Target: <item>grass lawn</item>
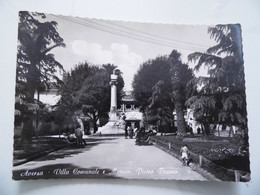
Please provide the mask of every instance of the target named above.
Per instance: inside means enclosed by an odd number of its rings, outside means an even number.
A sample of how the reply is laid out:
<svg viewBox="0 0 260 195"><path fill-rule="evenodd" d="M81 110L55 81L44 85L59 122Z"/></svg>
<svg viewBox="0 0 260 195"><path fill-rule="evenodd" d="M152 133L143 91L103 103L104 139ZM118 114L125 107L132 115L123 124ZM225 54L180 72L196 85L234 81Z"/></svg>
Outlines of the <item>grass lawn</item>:
<svg viewBox="0 0 260 195"><path fill-rule="evenodd" d="M247 172L250 172L249 163L249 155L243 155L239 153L239 143L240 139L237 137L227 138L212 136L207 139L203 139L203 137L197 135L192 137L184 137L170 136L156 136L156 138L161 140L165 142L171 142L174 146L180 147L186 144L190 151L196 154L201 155L212 162L228 169L232 169L239 170Z"/></svg>
<svg viewBox="0 0 260 195"><path fill-rule="evenodd" d="M17 138L14 139L14 144L13 157L14 163L17 161L24 159L29 159L35 157L36 157L49 151L50 151L63 147L67 146L67 142L63 139L48 137L39 137L38 139L32 138L32 142L30 143L19 144L19 139Z"/></svg>

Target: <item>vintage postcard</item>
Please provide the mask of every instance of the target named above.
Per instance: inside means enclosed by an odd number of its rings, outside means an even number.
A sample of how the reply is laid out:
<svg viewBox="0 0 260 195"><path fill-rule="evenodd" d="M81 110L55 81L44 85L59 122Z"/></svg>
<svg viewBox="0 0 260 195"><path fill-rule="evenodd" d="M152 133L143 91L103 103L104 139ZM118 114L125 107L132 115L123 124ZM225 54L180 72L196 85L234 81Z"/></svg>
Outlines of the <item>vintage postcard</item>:
<svg viewBox="0 0 260 195"><path fill-rule="evenodd" d="M222 181L250 182L250 169L244 67L241 28L240 24L190 25L158 24L104 20L57 15L24 11L19 11L18 29L14 133L13 158L13 180L72 178L109 178L132 179L181 180Z"/></svg>

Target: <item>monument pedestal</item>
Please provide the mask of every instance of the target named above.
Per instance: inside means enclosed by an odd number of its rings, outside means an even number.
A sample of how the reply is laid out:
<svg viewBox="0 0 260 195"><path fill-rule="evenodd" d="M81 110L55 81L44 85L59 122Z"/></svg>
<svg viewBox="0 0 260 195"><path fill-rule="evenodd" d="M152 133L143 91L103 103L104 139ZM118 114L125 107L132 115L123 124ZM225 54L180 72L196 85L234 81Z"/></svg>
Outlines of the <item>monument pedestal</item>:
<svg viewBox="0 0 260 195"><path fill-rule="evenodd" d="M110 121L104 126L103 127L99 127L98 131L97 131L96 135L105 136L111 136L124 135L125 133L124 127L124 123L121 123L120 120L115 122Z"/></svg>
<svg viewBox="0 0 260 195"><path fill-rule="evenodd" d="M113 112L110 112L109 115L109 122L115 122L119 120L119 116L118 118L117 113Z"/></svg>

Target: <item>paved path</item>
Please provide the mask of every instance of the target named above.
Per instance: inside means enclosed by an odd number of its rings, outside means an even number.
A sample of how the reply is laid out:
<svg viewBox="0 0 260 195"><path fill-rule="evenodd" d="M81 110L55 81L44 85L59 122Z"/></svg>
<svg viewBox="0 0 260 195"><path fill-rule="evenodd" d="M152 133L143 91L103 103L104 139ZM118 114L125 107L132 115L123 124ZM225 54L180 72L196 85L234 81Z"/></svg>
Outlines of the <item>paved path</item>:
<svg viewBox="0 0 260 195"><path fill-rule="evenodd" d="M13 171L39 169L43 167L50 166L57 168L61 167L63 168L67 166L85 169L96 169L94 168L110 170L113 177L117 177L131 179L166 179L189 180L207 180L189 167L182 166L181 162L175 158L159 149L151 145L147 146L135 146L135 139L126 139L123 137L101 137L99 138L89 138L87 141L87 146L81 149L71 148L66 148L49 154L34 161L31 161L22 165L14 167Z"/></svg>

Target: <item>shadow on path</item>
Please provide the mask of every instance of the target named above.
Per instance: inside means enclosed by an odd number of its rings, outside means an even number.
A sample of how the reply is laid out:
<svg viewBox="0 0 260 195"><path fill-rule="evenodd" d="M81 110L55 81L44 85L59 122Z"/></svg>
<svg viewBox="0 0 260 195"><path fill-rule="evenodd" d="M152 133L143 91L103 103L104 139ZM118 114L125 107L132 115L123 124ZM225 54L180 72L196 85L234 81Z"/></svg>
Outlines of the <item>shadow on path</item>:
<svg viewBox="0 0 260 195"><path fill-rule="evenodd" d="M90 150L95 146L102 144L111 144L115 142L109 142L109 140L113 140L117 138L94 139L88 138L86 139L85 140L87 145L82 148L77 148L76 145L70 145L64 148L50 153L46 155L40 157L36 159L33 160L36 161L44 161L60 159L71 157L74 155L76 155Z"/></svg>

